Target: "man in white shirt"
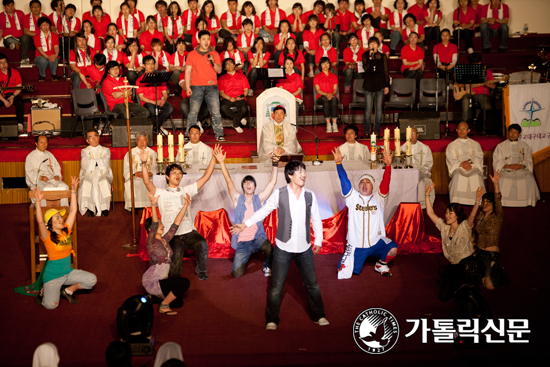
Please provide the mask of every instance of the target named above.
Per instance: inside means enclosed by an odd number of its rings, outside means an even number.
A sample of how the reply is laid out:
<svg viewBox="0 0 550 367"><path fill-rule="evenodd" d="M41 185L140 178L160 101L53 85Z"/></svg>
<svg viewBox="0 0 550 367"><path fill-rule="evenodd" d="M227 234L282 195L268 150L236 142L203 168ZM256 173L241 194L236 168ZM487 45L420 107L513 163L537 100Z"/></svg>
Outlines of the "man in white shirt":
<svg viewBox="0 0 550 367"><path fill-rule="evenodd" d="M180 186L183 176L183 172L180 166L176 164L172 164L166 167L165 175L168 185L165 189L155 187L149 178L146 162L149 160L149 153L145 150L141 155L143 181L149 192L153 195L159 197L157 204L159 209L164 227L164 234L168 231L184 204L184 198L187 193L191 198L198 193L198 192L210 178L213 172L217 156L222 156L223 151L217 144L214 150L214 154L203 176L195 182L184 186ZM175 235L170 242L173 253L169 273L169 277L180 277L183 269L183 254L185 248L194 250L196 255L197 265L195 269L195 273L200 280L207 280L208 245L204 237L200 235L194 226L194 221L191 214L191 208L189 207L186 212L180 225Z"/></svg>
<svg viewBox="0 0 550 367"><path fill-rule="evenodd" d="M358 136L358 129L356 125L347 125L344 129L344 133L346 141L347 142L338 147L338 148L344 160L367 160L370 158L369 153L369 149L367 146L356 141L356 139Z"/></svg>
<svg viewBox="0 0 550 367"><path fill-rule="evenodd" d="M483 152L479 143L467 137L470 130L467 122L461 122L457 127L458 138L447 146L446 151L446 162L451 180L449 184L450 203L459 203L465 205L474 205L475 201L477 188L481 187L485 188L482 175L483 167Z"/></svg>
<svg viewBox="0 0 550 367"><path fill-rule="evenodd" d="M522 130L520 124L511 124L508 129L508 139L497 146L493 155L493 167L494 171L500 170L502 177L499 184L502 195L502 206L515 207L536 206L536 201L540 199L540 193L533 174L533 168L532 151L529 145L523 141L518 141Z"/></svg>
<svg viewBox="0 0 550 367"><path fill-rule="evenodd" d="M136 137L136 146L131 150L132 156L132 174L130 171L128 152L124 157L124 167L123 174L125 182L124 183L124 189L125 209L129 211L131 210L131 188L130 175L133 174L134 188L134 200L135 208L151 207L150 201L147 196L147 191L142 178L142 165L140 156L143 151L149 151L149 157L147 163L148 176L151 177L157 173L157 153L152 149L148 147L148 140L146 131L141 131Z"/></svg>
<svg viewBox="0 0 550 367"><path fill-rule="evenodd" d="M273 110L273 120L263 126L262 131L262 141L260 145L259 158L259 162L269 162L271 159L271 154L273 153L278 156L285 154L303 154L303 151L297 139L296 131L296 127L292 125L288 121L284 121L287 112L283 106L276 106Z"/></svg>
<svg viewBox="0 0 550 367"><path fill-rule="evenodd" d="M199 140L202 134L198 125L193 125L188 128L188 132L190 141L184 145L184 150L189 150L186 156L187 163L192 164L197 164L204 165L209 164L212 157L212 148Z"/></svg>
<svg viewBox="0 0 550 367"><path fill-rule="evenodd" d="M58 190L69 190L68 186L62 179L61 168L58 162L52 153L47 151L48 145L48 137L44 135L35 136L35 141L36 149L30 153L26 158L25 164L26 182L32 192L37 185L42 192L52 188ZM60 206L69 206L68 197L60 200ZM46 207L46 200L42 200L41 206ZM36 200L32 199L33 203Z"/></svg>
<svg viewBox="0 0 550 367"><path fill-rule="evenodd" d="M87 212L89 217L98 216L108 216L112 193L111 186L113 179L113 175L110 164L110 159L111 153L109 148L99 145L99 135L96 129L89 129L86 133L86 140L89 146L82 150L81 154L80 185L78 192L78 200L80 213L83 215Z"/></svg>
<svg viewBox="0 0 550 367"><path fill-rule="evenodd" d="M308 294L308 304L311 315L311 319L321 326L329 325L324 313L324 307L316 277L313 255L320 253L323 237L323 229L315 194L311 191L304 188L307 175L304 162L292 161L285 166L285 178L288 185L274 191L262 207L243 223L236 224L230 229L234 236L266 218L273 210L278 209L278 225L276 239L276 247L273 253L272 282L268 295L266 314L267 323L266 330L276 330L279 322L278 316L283 294L283 290L290 264L293 260L299 270L302 280L306 287ZM315 239L313 251L311 247L311 226L313 226Z"/></svg>
<svg viewBox="0 0 550 367"><path fill-rule="evenodd" d="M411 138L412 152L412 166L420 171L418 190L418 199L422 209L426 209L425 194L427 185L432 183L431 176L431 171L433 164L433 156L430 147L419 141L417 131L413 126ZM435 198L435 193L433 189L430 193L430 200L433 206ZM401 147L402 151L406 150L406 142Z"/></svg>

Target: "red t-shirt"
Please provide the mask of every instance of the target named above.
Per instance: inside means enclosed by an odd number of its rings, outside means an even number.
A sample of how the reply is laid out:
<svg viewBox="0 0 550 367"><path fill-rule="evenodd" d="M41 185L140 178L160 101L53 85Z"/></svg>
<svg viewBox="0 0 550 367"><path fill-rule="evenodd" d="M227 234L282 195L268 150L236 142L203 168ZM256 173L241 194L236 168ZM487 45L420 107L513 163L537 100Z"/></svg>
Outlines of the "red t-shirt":
<svg viewBox="0 0 550 367"><path fill-rule="evenodd" d="M87 42L88 46L92 48L94 52L94 53L101 52L101 43L99 37L95 34L90 34L87 38Z"/></svg>
<svg viewBox="0 0 550 367"><path fill-rule="evenodd" d="M54 55L54 50L55 46L59 46L59 38L55 33L49 32L50 36L45 37L44 45L43 47L41 43L41 39L40 35L44 33L40 31L35 34L34 39L34 43L36 48L38 49L38 47L42 47L44 52L49 56L50 55ZM49 39L51 36L51 49L49 43ZM36 55L39 56L43 56L37 51Z"/></svg>
<svg viewBox="0 0 550 367"><path fill-rule="evenodd" d="M16 86L22 83L22 79L19 72L14 68L12 68L11 71L11 78L9 78L9 84L8 81L8 71L6 71L5 75L1 70L0 73L0 85L1 87L5 87ZM1 93L4 95L15 92L15 90L5 90Z"/></svg>
<svg viewBox="0 0 550 367"><path fill-rule="evenodd" d="M255 35L252 31L248 36L245 32L237 36L237 47L240 48L245 48L252 47L253 44L255 39Z"/></svg>
<svg viewBox="0 0 550 367"><path fill-rule="evenodd" d="M133 15L135 20L138 22L138 29L140 24L145 22L145 18L144 13L135 8L133 12L129 15ZM121 17L122 16L122 12L120 11L119 13L119 17Z"/></svg>
<svg viewBox="0 0 550 367"><path fill-rule="evenodd" d="M489 95L490 93L490 91L488 87L484 86L482 86L478 87L472 88L472 92L475 94L482 94ZM488 69L486 69L486 80L489 81L494 79L493 73Z"/></svg>
<svg viewBox="0 0 550 367"><path fill-rule="evenodd" d="M218 17L216 15L215 18L211 19L211 18L206 19L207 25L207 30L210 31L216 30L220 29L221 25Z"/></svg>
<svg viewBox="0 0 550 367"><path fill-rule="evenodd" d="M99 69L94 65L90 65L86 67L86 74L89 79L93 81L100 81L102 78L105 72L105 68Z"/></svg>
<svg viewBox="0 0 550 367"><path fill-rule="evenodd" d="M484 7L485 6L478 3L477 7L474 10L473 6L472 8L476 13L476 18L475 25L478 26L479 26L480 22L481 22L482 14ZM471 8L471 5L470 6Z"/></svg>
<svg viewBox="0 0 550 367"><path fill-rule="evenodd" d="M501 3L498 9L494 9L491 5L490 2L489 4L485 5L483 9L482 11L481 9L481 18L485 18L486 19L490 18L503 19L509 18L509 10L508 5ZM496 23L492 25L488 25L493 29L497 29L500 27L500 23L495 22ZM502 18L499 18L499 10L500 10L502 14Z"/></svg>
<svg viewBox="0 0 550 367"><path fill-rule="evenodd" d="M220 55L220 57L222 61L228 58L230 58L234 61L236 65L242 65L245 61L244 53L239 50L234 50L233 54L232 54L227 51L223 51ZM241 68L238 72L243 72Z"/></svg>
<svg viewBox="0 0 550 367"><path fill-rule="evenodd" d="M340 17L336 16L331 18L330 19L327 28L327 30L336 30L336 26L341 24ZM321 23L324 25L325 22Z"/></svg>
<svg viewBox="0 0 550 367"><path fill-rule="evenodd" d="M107 34L108 25L111 23L111 19L109 15L105 13L104 14L99 22L95 17L87 18L91 21L95 31L95 35L99 36L97 37L105 38Z"/></svg>
<svg viewBox="0 0 550 367"><path fill-rule="evenodd" d="M247 56L248 54L249 67L248 71L250 71L252 68L252 60L254 59L255 55L252 51L253 50L249 50ZM268 68L268 64L271 54L267 51L262 55L264 55L263 58L265 61L263 68Z"/></svg>
<svg viewBox="0 0 550 367"><path fill-rule="evenodd" d="M127 20L122 17L124 16L121 16L117 19L116 24L119 30L123 30L123 33L124 37L129 38L133 38L133 33L130 33L130 31L128 28L129 19ZM135 17L133 21L133 25L132 29L136 29L135 30L139 29L139 24L136 20L136 18ZM124 21L125 27L122 26L122 25Z"/></svg>
<svg viewBox="0 0 550 367"><path fill-rule="evenodd" d="M137 68L138 68L143 65L143 57L147 55L137 53L136 56L134 64L134 69ZM131 56L129 56L125 53L123 53L122 58L122 63L128 68L131 60Z"/></svg>
<svg viewBox="0 0 550 367"><path fill-rule="evenodd" d="M313 83L315 88L315 85L319 85L321 92L326 93L333 93L334 87L336 85L338 85L338 79L336 75L331 72L327 75L323 72L318 73L320 74L315 75ZM317 94L317 99L321 97L321 95Z"/></svg>
<svg viewBox="0 0 550 367"><path fill-rule="evenodd" d="M116 98L112 97L112 93L120 90L113 89L118 86L123 86L125 85L124 81L124 77L120 76L117 78L115 78L110 75L108 75L103 83L103 92L108 105L111 111L116 104L124 103L124 97ZM130 98L128 102L131 102Z"/></svg>
<svg viewBox="0 0 550 367"><path fill-rule="evenodd" d="M414 15L416 17L417 23L418 24L423 25L425 21L424 19L423 12L428 8L426 4L425 4L421 7L417 4L411 5L413 6L408 7L407 12Z"/></svg>
<svg viewBox="0 0 550 367"><path fill-rule="evenodd" d="M390 28L393 27L403 28L404 27L403 18L407 15L407 11L403 9L403 13L398 13L398 11L396 10L390 14L389 18ZM395 15L397 14L399 21L399 23L396 23L395 19Z"/></svg>
<svg viewBox="0 0 550 367"><path fill-rule="evenodd" d="M414 27L414 30L418 35L419 39L423 34L424 36L424 27L420 25L416 24ZM409 35L414 31L408 27L406 27L402 32L403 41L404 40L408 40Z"/></svg>
<svg viewBox="0 0 550 367"><path fill-rule="evenodd" d="M286 19L286 14L284 11L277 7L278 8L274 11L268 8L261 15L261 24L265 26L270 30L277 29L278 27L278 23L276 26L276 11L280 12L279 13L279 21ZM270 22L268 25L266 18L266 12L268 12L269 10L270 16Z"/></svg>
<svg viewBox="0 0 550 367"><path fill-rule="evenodd" d="M56 14L56 12L54 11L48 16L52 24L51 23L51 28L55 27L56 29L60 30L62 29L61 24L62 19L64 15L62 14L57 16L57 23L54 19L54 14Z"/></svg>
<svg viewBox="0 0 550 367"><path fill-rule="evenodd" d="M196 20L200 14L200 10L199 12L198 8L196 13L192 13L190 9L186 9L183 13L181 17L183 26L186 27L186 33L189 34L193 35L198 32L197 31L195 27ZM189 13L191 13L190 17L189 18Z"/></svg>
<svg viewBox="0 0 550 367"><path fill-rule="evenodd" d="M143 94L147 98L151 100L155 101L155 88L157 91L156 98L161 101L162 98L162 92L167 90L166 84L161 84L156 87L152 86L146 86L149 85L141 82L145 76L143 73L136 81L136 85L138 88L136 92L138 95ZM142 107L146 102L140 99Z"/></svg>
<svg viewBox="0 0 550 367"><path fill-rule="evenodd" d="M350 31L351 29L352 22L356 22L356 18L354 14L348 10L347 9L345 13L343 13L338 9L336 13L339 20L340 27L340 31L345 32Z"/></svg>
<svg viewBox="0 0 550 367"><path fill-rule="evenodd" d="M225 94L230 97L235 98L244 94L244 89L250 89L250 86L247 77L240 73L236 72L232 75L227 73L220 77L218 81L218 87L219 91L224 91Z"/></svg>
<svg viewBox="0 0 550 367"><path fill-rule="evenodd" d="M20 38L23 34L24 30L24 26L25 14L20 10L15 10L13 15L8 15L5 11L0 14L0 27L3 31L3 37L10 35L16 38ZM19 24L19 30L17 27L15 17L17 17ZM7 25L7 17L9 20L9 28Z"/></svg>
<svg viewBox="0 0 550 367"><path fill-rule="evenodd" d="M170 64L176 66L184 66L185 64L185 59L188 53L188 52L184 50L184 52L182 56L176 49L176 51L172 56L171 54Z"/></svg>
<svg viewBox="0 0 550 367"><path fill-rule="evenodd" d="M461 8L456 8L453 14L453 21L459 21L459 23L469 24L473 19L474 23L470 28L467 29L472 29L472 31L475 27L475 23L477 15L475 10L468 6L467 10L465 15ZM460 19L458 19L458 15L460 11Z"/></svg>
<svg viewBox="0 0 550 367"><path fill-rule="evenodd" d="M291 26L295 25L297 28L298 24L298 19L293 13L287 16L289 17L285 18L290 22ZM300 19L303 25L306 25L307 23L307 17L304 12L300 17ZM297 30L298 31L299 31L298 27ZM292 30L293 29L289 30L292 31Z"/></svg>
<svg viewBox="0 0 550 367"><path fill-rule="evenodd" d="M276 87L281 87L285 90L293 94L298 91L298 89L304 89L303 82L301 77L298 73L294 72L291 74L286 74L286 79L279 79L277 82ZM294 96L300 100L302 99L300 94Z"/></svg>
<svg viewBox="0 0 550 367"><path fill-rule="evenodd" d="M317 16L319 21L319 25L320 25L324 24L326 20L326 15L325 17L324 13L318 13ZM306 24L307 20L311 14L312 16L313 14L313 10L311 10L304 13L303 14L305 20L304 24Z"/></svg>
<svg viewBox="0 0 550 367"><path fill-rule="evenodd" d="M329 58L331 63L336 63L337 61L337 53L335 48L334 47L330 47L325 53L325 50L321 47L320 47L316 50L315 57L315 64L318 65L319 63L321 58L325 56Z"/></svg>
<svg viewBox="0 0 550 367"><path fill-rule="evenodd" d="M452 63L452 59L454 54L458 54L458 49L456 45L450 42L449 42L446 47L443 43L440 43L434 46L433 50L438 56L440 64L441 63L445 63L449 64Z"/></svg>
<svg viewBox="0 0 550 367"><path fill-rule="evenodd" d="M383 14L385 15L389 15L391 18L391 11L389 8L381 6L381 12L383 8ZM381 19L379 23L381 28L386 28L387 30L387 21L383 21ZM368 14L372 14L375 9L373 5L372 7L367 8L366 11Z"/></svg>
<svg viewBox="0 0 550 367"><path fill-rule="evenodd" d="M78 63L76 59L75 50L71 50L70 53L70 64L76 64L76 65L80 70L83 75L87 76L87 72L86 67L92 65L93 65L93 59L95 52L92 51L89 60L86 57L86 50L77 49L80 54L80 57L78 61Z"/></svg>
<svg viewBox="0 0 550 367"><path fill-rule="evenodd" d="M311 50L316 50L320 47L319 42L320 44L320 38L324 31L318 28L314 34L311 30L305 30L303 33L303 38L304 48L307 47Z"/></svg>
<svg viewBox="0 0 550 367"><path fill-rule="evenodd" d="M42 13L36 18L31 14L33 13L30 13L24 16L23 25L24 29L31 29L31 21L34 26L34 30L31 32L35 32L35 33L39 31L39 26L38 28L37 22L40 17L42 17L47 16L43 13Z"/></svg>
<svg viewBox="0 0 550 367"><path fill-rule="evenodd" d="M362 56L365 51L362 47L358 46L358 50L355 54L355 59L354 57L354 53L351 47L347 47L344 51L343 54L344 62L347 63L353 63L357 64L357 62L361 62L362 60ZM346 65L344 68L344 70L349 67Z"/></svg>
<svg viewBox="0 0 550 367"><path fill-rule="evenodd" d="M124 52L120 52L114 48L110 54L106 48L102 53L104 54L106 58L106 62L112 61L116 61L120 63L124 62L123 61L123 57L125 54Z"/></svg>
<svg viewBox="0 0 550 367"><path fill-rule="evenodd" d="M430 16L429 9L427 8L428 9L424 10L421 16L424 21L424 27L426 27L428 23L425 20L425 18L429 18ZM438 19L442 19L442 14L440 10L436 10L435 12L434 23L437 22Z"/></svg>
<svg viewBox="0 0 550 367"><path fill-rule="evenodd" d="M257 15L253 15L251 20L253 21L253 29L258 28L260 28L262 24L259 17ZM244 28L242 27L242 23L246 18L247 20L246 16L242 15L238 17L237 21L238 29Z"/></svg>
<svg viewBox="0 0 550 367"><path fill-rule="evenodd" d="M409 62L414 62L424 58L424 50L420 47L417 45L415 50L412 50L409 43L409 45L404 46L401 51L401 60L405 59ZM401 67L401 72L402 72L410 67L411 66L405 66L403 63Z"/></svg>
<svg viewBox="0 0 550 367"><path fill-rule="evenodd" d="M289 54L285 55L284 52L281 52L279 58L279 65L285 66L284 65L284 61L286 57L291 57L294 61L295 66L298 66L305 63L305 59L303 54L300 51L296 50L294 54Z"/></svg>
<svg viewBox="0 0 550 367"><path fill-rule="evenodd" d="M359 40L359 46L364 48L368 48L368 42L370 38L374 37L375 32L379 31L378 30L378 29L371 26L371 29L364 32L363 33L364 27L357 31L357 35Z"/></svg>
<svg viewBox="0 0 550 367"><path fill-rule="evenodd" d="M208 59L208 55L212 54L215 65L220 65L221 63L219 54L216 51L212 50L203 55L198 53L199 52L195 49L187 55L186 65L191 67L192 69L190 85L195 86L204 86L217 85L217 74L213 67Z"/></svg>
<svg viewBox="0 0 550 367"><path fill-rule="evenodd" d="M235 14L230 12L229 10L221 15L221 19L219 20L226 20L227 24L227 27L231 30L236 30L241 28L237 25L236 12ZM231 18L228 22L228 14L229 12L231 14Z"/></svg>
<svg viewBox="0 0 550 367"><path fill-rule="evenodd" d="M144 51L147 52L152 52L151 42L153 38L157 38L158 39L162 42L164 47L164 37L163 33L155 30L152 34L149 30L144 31L146 32L141 33L139 37L141 47L142 46L144 46Z"/></svg>
<svg viewBox="0 0 550 367"><path fill-rule="evenodd" d="M282 36L282 34L281 33L277 33L274 37L274 45L277 45L279 42ZM292 39L296 40L296 36L292 33L287 34L290 35L290 38L294 38ZM288 39L288 36L287 36L283 44L286 44L286 39Z"/></svg>

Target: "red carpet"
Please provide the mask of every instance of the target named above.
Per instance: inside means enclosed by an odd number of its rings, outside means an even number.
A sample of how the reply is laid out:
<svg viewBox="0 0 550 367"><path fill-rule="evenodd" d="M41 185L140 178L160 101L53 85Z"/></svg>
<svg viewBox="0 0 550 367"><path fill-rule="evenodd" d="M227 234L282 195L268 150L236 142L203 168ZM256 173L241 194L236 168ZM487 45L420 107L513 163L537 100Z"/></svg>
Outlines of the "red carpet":
<svg viewBox="0 0 550 367"><path fill-rule="evenodd" d="M434 318L451 318L452 303L437 300L439 289L438 268L447 263L442 254L409 255L397 256L391 265L393 277L384 279L372 270L374 262L369 260L361 274L346 281L336 280L336 268L340 255L319 255L315 257L317 274L330 326L320 328L308 319L305 290L295 266L291 265L281 309L281 324L276 332L265 332L264 313L269 280L263 276L260 257L253 257L244 277L234 280L230 275L231 259L209 259L209 281L200 281L193 275L194 263L185 260L183 275L191 280L191 287L184 299L184 306L175 317L162 317L156 311L152 334L158 345L168 341L180 343L187 366L363 366L368 364L383 366L406 365L483 366L539 363L548 342L546 317L550 291L546 262L550 255L550 227L546 225L550 204L540 201L535 208L506 208L501 238L502 262L511 279L510 285L491 292L480 290L497 318L529 319L528 344L495 344L489 349L454 351L452 344L434 344L432 332L428 333L428 343L422 344L420 331L406 339L413 326L406 319L427 318L432 328ZM127 257L128 251L119 247L131 240L130 216L118 202L116 212L105 218L78 217L79 266L98 275L98 285L88 294L78 293L76 306L63 301L58 309L49 311L35 304L33 298L13 293L13 288L30 283L29 276L28 207L24 205L2 205L3 231L3 253L0 260L1 332L0 366L30 366L34 349L41 343L52 342L57 345L61 359L60 366L104 366L105 347L116 338L116 311L127 297L143 292L141 278L148 265L137 257ZM392 350L380 356L366 354L356 346L352 337L353 322L360 312L371 307L382 307L395 314L401 328L399 341ZM448 197L437 196L435 212L442 216ZM134 358L133 366L144 366L152 358ZM426 224L426 234L438 236L429 220Z"/></svg>

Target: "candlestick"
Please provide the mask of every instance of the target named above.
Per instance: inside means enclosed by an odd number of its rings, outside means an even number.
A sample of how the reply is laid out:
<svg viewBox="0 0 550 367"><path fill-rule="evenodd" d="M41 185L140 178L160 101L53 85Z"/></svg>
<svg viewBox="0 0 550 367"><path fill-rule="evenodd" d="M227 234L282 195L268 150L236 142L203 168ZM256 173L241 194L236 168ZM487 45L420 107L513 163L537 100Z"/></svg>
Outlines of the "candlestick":
<svg viewBox="0 0 550 367"><path fill-rule="evenodd" d="M183 146L184 138L183 134L181 132L178 136L178 144L179 146Z"/></svg>
<svg viewBox="0 0 550 367"><path fill-rule="evenodd" d="M163 142L162 143L162 138L161 134L158 134L157 137L157 146L162 146Z"/></svg>
<svg viewBox="0 0 550 367"><path fill-rule="evenodd" d="M173 147L174 141L174 136L171 134L169 134L168 137L168 143L169 147L171 144Z"/></svg>
<svg viewBox="0 0 550 367"><path fill-rule="evenodd" d="M406 143L406 155L408 156L412 155L412 145L410 140L407 140Z"/></svg>
<svg viewBox="0 0 550 367"><path fill-rule="evenodd" d="M157 162L161 163L162 161L163 163L163 146L161 145L160 144L157 148L158 157Z"/></svg>
<svg viewBox="0 0 550 367"><path fill-rule="evenodd" d="M395 156L399 156L401 155L400 144L400 130L399 128L395 128L394 130L394 134L395 152Z"/></svg>
<svg viewBox="0 0 550 367"><path fill-rule="evenodd" d="M376 134L373 133L371 136L371 161L375 161L376 159Z"/></svg>

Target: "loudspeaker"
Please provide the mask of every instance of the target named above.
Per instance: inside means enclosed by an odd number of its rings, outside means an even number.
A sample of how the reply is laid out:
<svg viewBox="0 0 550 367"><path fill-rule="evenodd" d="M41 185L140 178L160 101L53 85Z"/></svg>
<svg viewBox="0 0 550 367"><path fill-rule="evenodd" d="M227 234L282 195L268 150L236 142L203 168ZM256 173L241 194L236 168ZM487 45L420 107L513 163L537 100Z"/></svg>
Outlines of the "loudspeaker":
<svg viewBox="0 0 550 367"><path fill-rule="evenodd" d="M440 139L440 112L434 111L427 111L425 112L404 112L399 114L399 126L401 133L401 142L405 142L406 134L406 127L414 127L417 131L419 140Z"/></svg>
<svg viewBox="0 0 550 367"><path fill-rule="evenodd" d="M8 120L4 120L0 121L0 140L15 140L17 141L19 136L18 131L18 124L17 120L7 119Z"/></svg>
<svg viewBox="0 0 550 367"><path fill-rule="evenodd" d="M32 107L30 113L31 111L31 129L33 135L38 135L47 133L50 134L59 134L61 127L61 107L51 109Z"/></svg>
<svg viewBox="0 0 550 367"><path fill-rule="evenodd" d="M152 124L151 120L147 118L143 119L134 118L130 120L130 125L131 143L132 147L136 147L136 135L144 131L147 135L148 142L148 146L153 146L153 141ZM117 119L113 120L112 127L112 147L127 147L127 130L126 119Z"/></svg>

